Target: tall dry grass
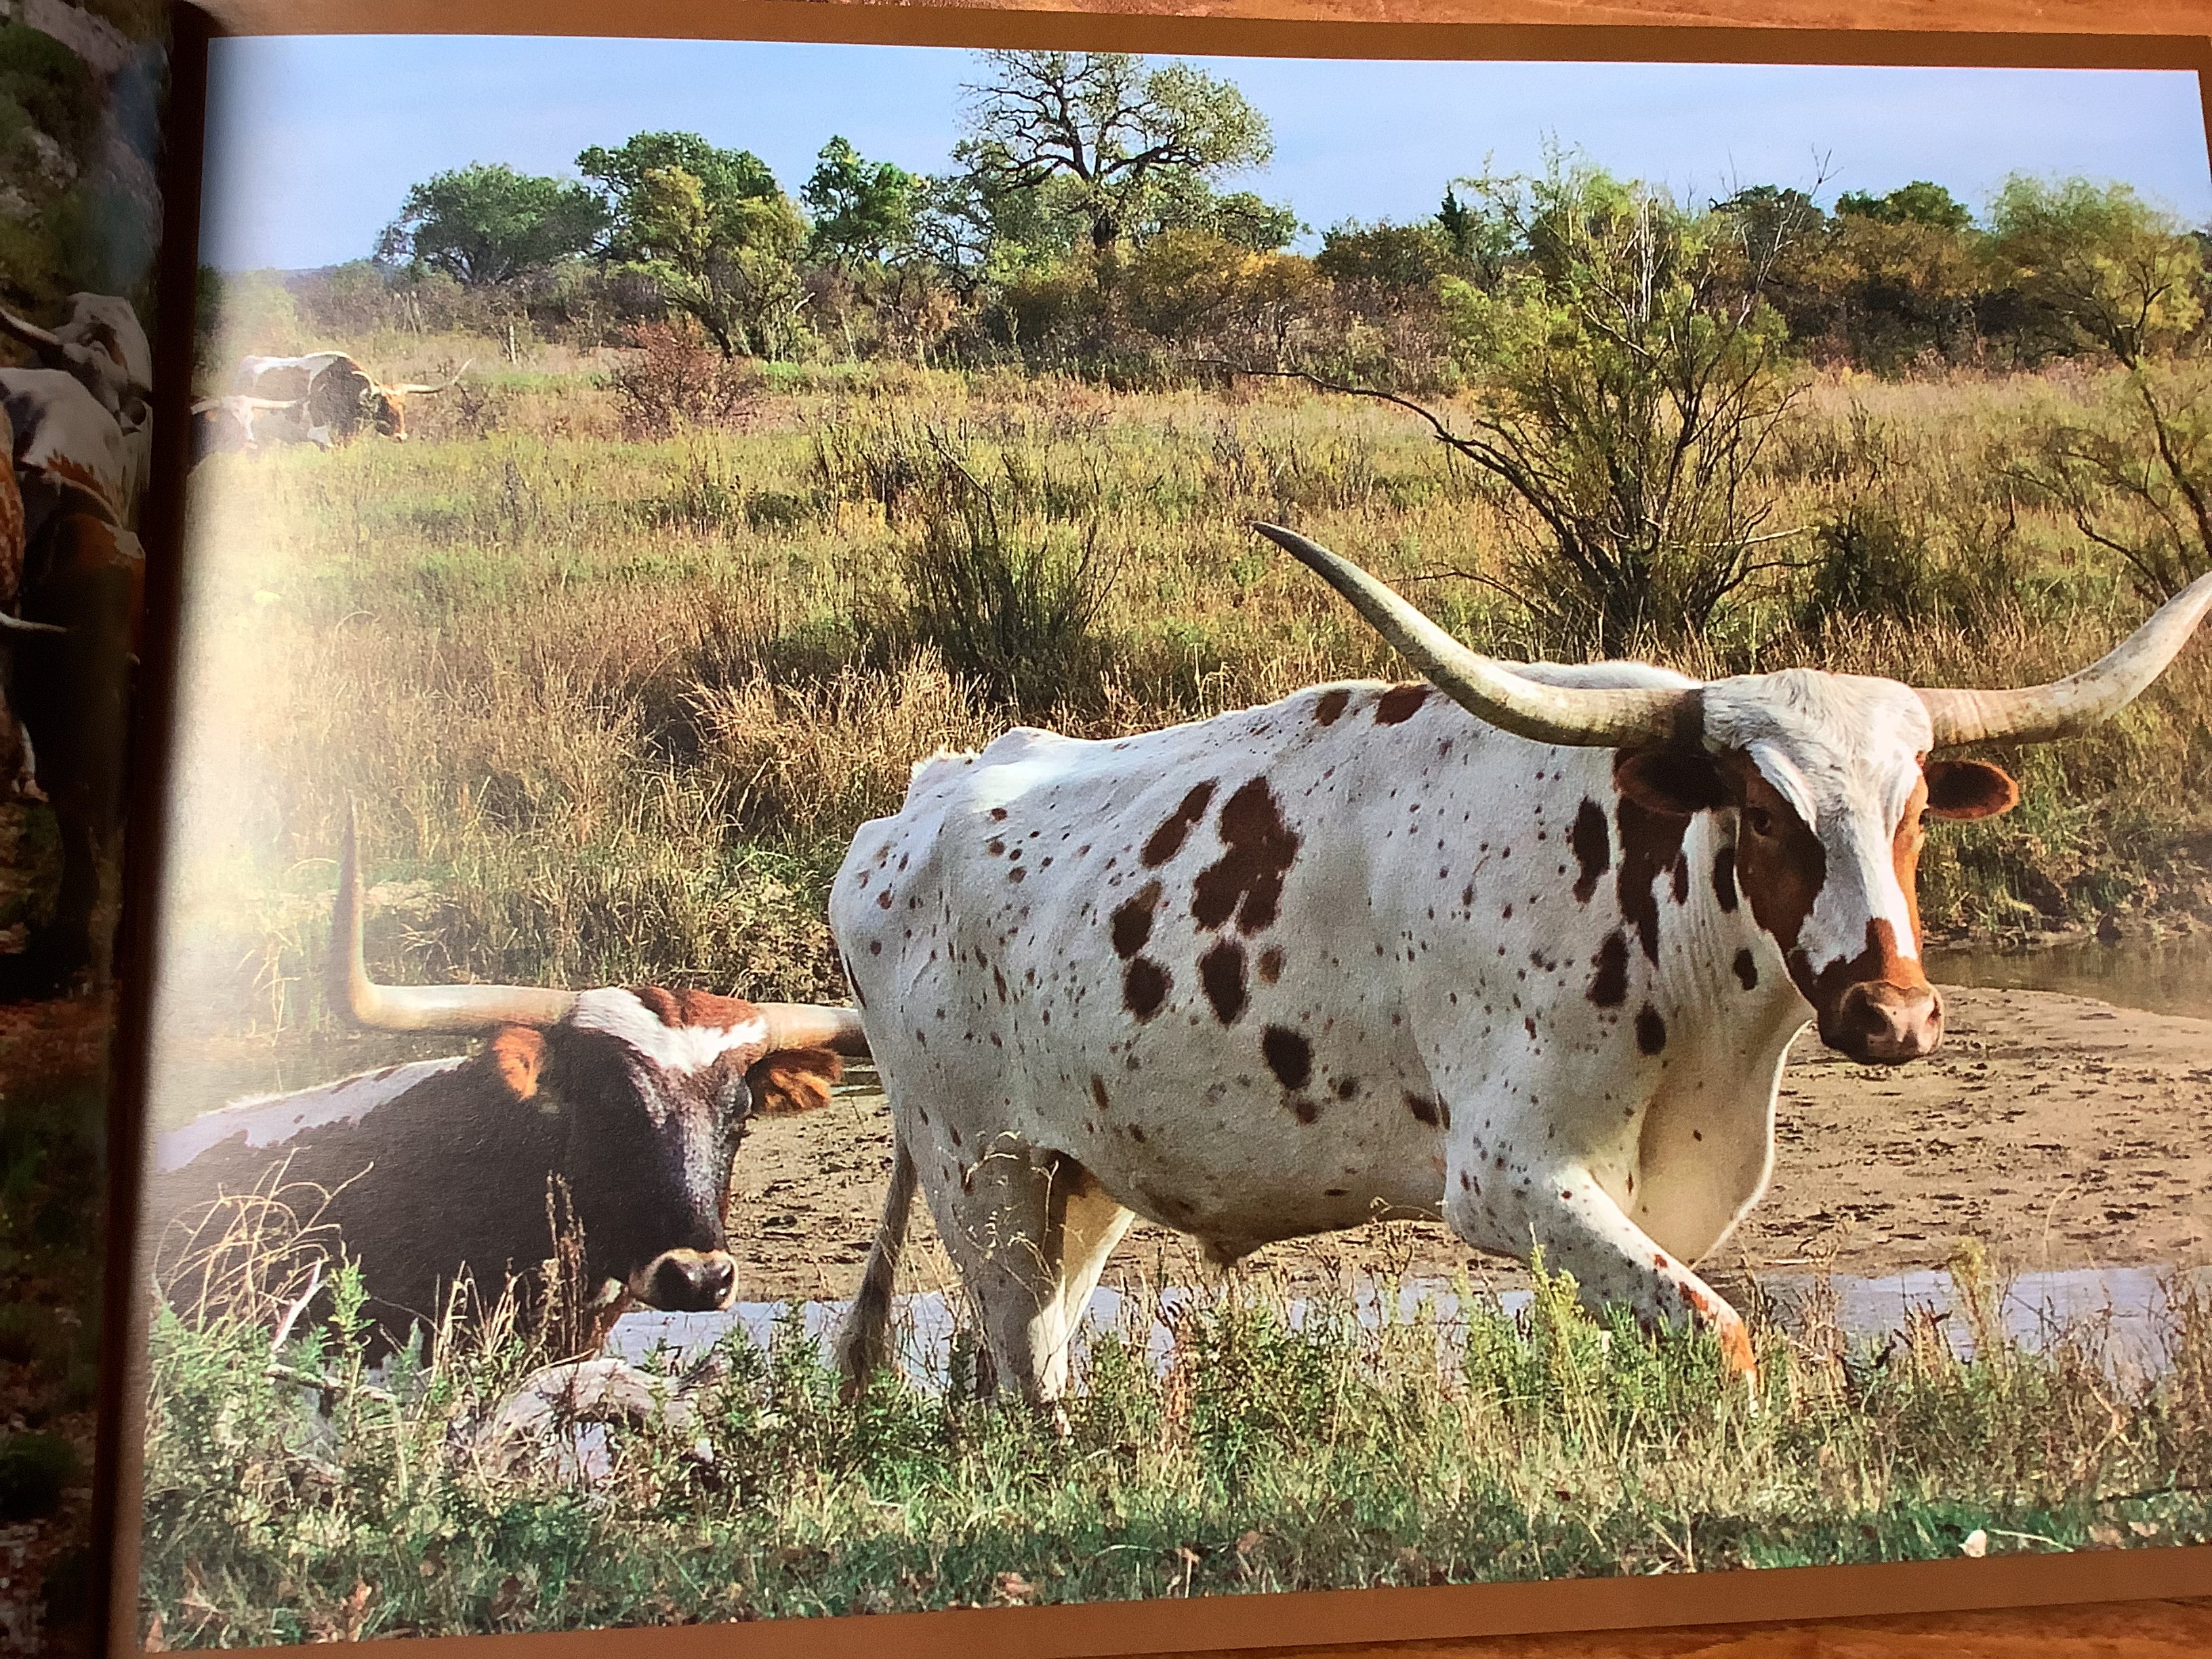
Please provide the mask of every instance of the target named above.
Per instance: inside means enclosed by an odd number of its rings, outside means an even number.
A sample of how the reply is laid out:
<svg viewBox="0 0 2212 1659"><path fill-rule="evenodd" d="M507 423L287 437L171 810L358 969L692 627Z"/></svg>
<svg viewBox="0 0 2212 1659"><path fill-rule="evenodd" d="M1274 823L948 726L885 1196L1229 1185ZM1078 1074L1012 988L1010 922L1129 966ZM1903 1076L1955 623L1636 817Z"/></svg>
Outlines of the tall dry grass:
<svg viewBox="0 0 2212 1659"><path fill-rule="evenodd" d="M739 426L626 440L612 392L592 374L513 370L497 419L442 409L417 442L214 459L197 474L174 927L192 1030L261 1030L313 1019L324 896L347 799L360 799L372 870L394 886L372 898L371 954L386 973L577 983L657 980L790 998L842 995L821 915L827 882L856 823L895 805L911 764L939 745L975 746L1021 717L1082 734L1120 733L1267 700L1316 679L1404 670L1317 582L1250 533L1251 519L1284 520L1372 565L1470 641L1504 656L1578 655L1577 641L1545 636L1500 586L1510 566L1506 509L1402 413L1269 386L1128 394L1048 379L902 370L769 374ZM2142 601L2059 514L2008 483L2004 463L2051 415L2098 393L2074 376L1877 384L1844 376L1815 386L1761 478L1786 537L1770 570L1681 660L1704 673L1809 663L1931 684L2027 683L2077 668L2141 617ZM1942 830L1926 863L1924 908L1933 927L2047 927L2116 908L2205 908L2212 672L2197 650L2130 713L2095 736L2017 755L2027 803L2007 820ZM969 556L978 500L1011 547L1105 550L1068 622L1000 617L1026 656L1018 675L992 675L945 611L996 605L991 585L931 590L949 555Z"/></svg>

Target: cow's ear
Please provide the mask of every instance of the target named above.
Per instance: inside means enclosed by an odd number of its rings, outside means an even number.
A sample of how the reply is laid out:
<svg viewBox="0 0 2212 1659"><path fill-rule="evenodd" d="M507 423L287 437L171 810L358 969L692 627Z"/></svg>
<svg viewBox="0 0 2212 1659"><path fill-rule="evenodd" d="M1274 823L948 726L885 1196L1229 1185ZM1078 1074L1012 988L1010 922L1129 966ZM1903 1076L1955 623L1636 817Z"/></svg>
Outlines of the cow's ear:
<svg viewBox="0 0 2212 1659"><path fill-rule="evenodd" d="M1926 763L1923 767L1928 788L1927 813L1941 819L1975 819L1999 815L2012 810L2021 796L2018 783L2001 768L1983 762L1938 760Z"/></svg>
<svg viewBox="0 0 2212 1659"><path fill-rule="evenodd" d="M550 1093L540 1098L540 1086L548 1058L544 1035L533 1028L509 1025L500 1028L488 1042L487 1054L496 1079L517 1103L538 1101L542 1109L550 1111L557 1109Z"/></svg>
<svg viewBox="0 0 2212 1659"><path fill-rule="evenodd" d="M1626 799L1649 811L1666 817L1689 817L1699 811L1727 805L1729 797L1718 765L1711 757L1693 750L1672 748L1620 752L1614 764L1615 788Z"/></svg>
<svg viewBox="0 0 2212 1659"><path fill-rule="evenodd" d="M830 1103L832 1087L842 1078L842 1060L838 1054L826 1048L802 1048L775 1050L749 1069L746 1079L752 1094L755 1113L763 1115L780 1115L817 1109Z"/></svg>

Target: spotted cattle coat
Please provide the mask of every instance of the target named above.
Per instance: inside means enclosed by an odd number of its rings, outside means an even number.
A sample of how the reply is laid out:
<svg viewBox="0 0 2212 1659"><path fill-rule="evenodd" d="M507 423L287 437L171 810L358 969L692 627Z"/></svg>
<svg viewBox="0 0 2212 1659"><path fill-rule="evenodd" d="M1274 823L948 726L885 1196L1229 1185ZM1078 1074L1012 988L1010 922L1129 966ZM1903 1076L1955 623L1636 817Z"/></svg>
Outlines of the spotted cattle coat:
<svg viewBox="0 0 2212 1659"><path fill-rule="evenodd" d="M1132 1213L1199 1237L1218 1260L1382 1216L1441 1218L1474 1248L1525 1257L1535 1243L1595 1301L1625 1303L1651 1322L1703 1317L1747 1366L1741 1321L1693 1273L1759 1197L1771 1170L1774 1103L1786 1049L1842 974L1917 978L1918 925L1910 890L1929 732L1914 695L1888 682L1788 673L1705 688L1704 749L1778 814L1756 894L1737 878L1740 809L1655 813L1623 792L1614 750L1549 747L1486 726L1425 684L1316 686L1269 706L1113 742L1076 741L1029 729L919 767L900 813L863 826L834 884L830 914L895 1117L894 1191L844 1352L854 1371L883 1361L880 1320L908 1192L917 1181L980 1310L991 1356L1026 1391L1048 1399L1065 1384L1067 1337ZM1516 671L1559 684L1690 686L1679 676L1631 664Z"/></svg>

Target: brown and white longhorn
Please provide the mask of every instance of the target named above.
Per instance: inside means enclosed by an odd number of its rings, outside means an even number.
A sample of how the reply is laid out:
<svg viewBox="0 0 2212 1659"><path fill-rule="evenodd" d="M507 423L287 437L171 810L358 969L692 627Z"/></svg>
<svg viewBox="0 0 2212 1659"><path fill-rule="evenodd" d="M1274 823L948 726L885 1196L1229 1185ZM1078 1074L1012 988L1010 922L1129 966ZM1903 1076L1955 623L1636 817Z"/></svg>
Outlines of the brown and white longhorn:
<svg viewBox="0 0 2212 1659"><path fill-rule="evenodd" d="M831 890L831 921L894 1115L894 1168L884 1217L841 1349L852 1376L884 1363L890 1283L917 1184L975 1304L997 1376L1039 1400L1065 1387L1069 1340L1110 1252L1136 1214L1194 1237L1223 1262L1280 1239L1355 1226L1376 1216L1442 1218L1468 1245L1568 1270L1593 1304L1624 1304L1650 1325L1689 1321L1715 1331L1736 1368L1753 1366L1741 1319L1694 1272L1759 1199L1773 1164L1775 1101L1788 1048L1806 1024L1852 1059L1894 1065L1927 1054L1942 1040L1942 1002L1924 973L1915 885L1925 822L2004 812L2019 790L1998 767L1945 753L1981 741L2051 741L2111 715L2157 678L2212 606L2212 576L2197 581L2099 664L2054 685L2003 691L1936 690L1805 669L1701 682L1636 663L1507 665L1469 651L1367 573L1287 530L1258 528L1326 579L1427 679L1315 686L1272 704L1113 741L1078 741L1027 728L918 766L900 811L862 826Z"/></svg>

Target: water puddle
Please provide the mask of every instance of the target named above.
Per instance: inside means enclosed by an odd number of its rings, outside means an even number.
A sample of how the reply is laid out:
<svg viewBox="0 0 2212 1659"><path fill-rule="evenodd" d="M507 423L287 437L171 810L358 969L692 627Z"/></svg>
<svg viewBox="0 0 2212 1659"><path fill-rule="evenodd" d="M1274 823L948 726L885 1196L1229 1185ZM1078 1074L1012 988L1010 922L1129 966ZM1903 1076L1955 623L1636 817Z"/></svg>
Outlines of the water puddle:
<svg viewBox="0 0 2212 1659"><path fill-rule="evenodd" d="M2168 1364L2172 1301L2176 1293L2212 1293L2212 1268L2181 1274L2162 1268L2118 1267L2023 1273L2010 1282L2000 1313L2008 1336L2029 1350L2044 1350L2067 1338L2090 1340L2114 1372L2154 1375ZM1922 1314L1937 1316L1939 1328L1961 1358L1972 1356L1972 1336L1950 1277L1938 1269L1878 1278L1776 1273L1756 1281L1773 1316L1785 1329L1802 1330L1823 1295L1832 1299L1833 1322L1848 1338L1876 1344ZM762 1346L788 1322L827 1352L848 1304L840 1300L747 1304L717 1313L632 1312L617 1322L606 1351L636 1362L659 1351L680 1365L696 1360L735 1328ZM1095 1292L1071 1355L1079 1374L1088 1340L1104 1331L1145 1348L1155 1366L1164 1368L1173 1357L1176 1311L1206 1293L1170 1287L1144 1305L1111 1288ZM1358 1286L1352 1299L1361 1323L1372 1330L1432 1318L1441 1352L1449 1354L1463 1326L1459 1294L1448 1280L1417 1278L1402 1283L1394 1298L1373 1283ZM933 1291L896 1298L894 1315L904 1370L921 1387L941 1386L948 1369L956 1322L945 1293ZM1490 1299L1508 1317L1518 1317L1529 1304L1530 1292L1513 1290ZM1309 1316L1313 1304L1296 1298L1287 1305L1294 1326Z"/></svg>
<svg viewBox="0 0 2212 1659"><path fill-rule="evenodd" d="M2212 937L2194 934L2163 939L2124 939L2107 946L2091 939L2011 951L1987 946L1929 948L1926 972L1938 983L1984 988L2049 991L2092 998L2119 1007L2212 1020Z"/></svg>

